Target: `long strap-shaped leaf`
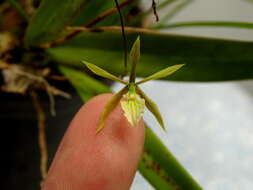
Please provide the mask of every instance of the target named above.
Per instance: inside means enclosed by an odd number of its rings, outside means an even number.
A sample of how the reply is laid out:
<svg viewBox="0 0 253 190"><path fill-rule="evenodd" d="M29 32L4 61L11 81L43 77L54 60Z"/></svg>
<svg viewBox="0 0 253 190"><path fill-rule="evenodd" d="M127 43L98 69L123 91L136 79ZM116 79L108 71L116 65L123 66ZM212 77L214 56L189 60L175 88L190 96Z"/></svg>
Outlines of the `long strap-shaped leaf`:
<svg viewBox="0 0 253 190"><path fill-rule="evenodd" d="M99 120L99 124L97 130L98 133L101 129L103 129L105 122L110 113L111 113L118 104L122 97L127 91L128 90L128 86L125 86L124 88L114 95L111 99L105 106L104 110L101 115Z"/></svg>
<svg viewBox="0 0 253 190"><path fill-rule="evenodd" d="M158 107L151 99L147 97L143 91L137 86L136 85L136 89L138 93L141 97L142 98L145 100L145 104L148 109L155 117L163 129L166 130L165 127L161 114Z"/></svg>
<svg viewBox="0 0 253 190"><path fill-rule="evenodd" d="M224 21L190 21L186 22L179 22L167 24L160 24L152 28L155 29L168 29L175 28L192 27L215 27L232 28L250 29L253 29L253 23L251 22L242 22Z"/></svg>
<svg viewBox="0 0 253 190"><path fill-rule="evenodd" d="M141 50L142 54L140 62L138 63L137 74L138 77L146 77L153 74L154 70L159 70L175 64L187 64L180 71L168 77L162 79L162 80L206 82L236 80L249 79L253 78L253 41L245 41L218 39L199 37L193 37L187 36L156 33L150 30L136 29L136 32L130 28L126 28L126 32L128 40L133 41L137 35L141 35L142 41L142 46ZM119 65L122 63L122 48L118 41L121 35L119 26L117 30L97 33L95 32L84 32L63 45L48 49L47 52L56 60L72 66L81 67L80 60L91 60L99 66L113 73L121 74L123 70Z"/></svg>
<svg viewBox="0 0 253 190"><path fill-rule="evenodd" d="M181 67L185 65L183 64L177 64L179 65L175 65L168 67L167 68L160 71L140 81L135 84L140 84L148 81L157 79L166 77L166 76L170 75L181 68Z"/></svg>
<svg viewBox="0 0 253 190"><path fill-rule="evenodd" d="M123 84L128 84L128 83L113 75L97 66L91 63L84 61L81 62L84 63L91 71L97 75L101 76L105 78L106 78L119 82Z"/></svg>
<svg viewBox="0 0 253 190"><path fill-rule="evenodd" d="M154 186L156 190L203 190L199 184L192 178L186 170L177 160L174 156L149 127L146 124L145 135L144 156L139 165L139 170L144 177ZM160 176L159 184L158 185L157 180Z"/></svg>

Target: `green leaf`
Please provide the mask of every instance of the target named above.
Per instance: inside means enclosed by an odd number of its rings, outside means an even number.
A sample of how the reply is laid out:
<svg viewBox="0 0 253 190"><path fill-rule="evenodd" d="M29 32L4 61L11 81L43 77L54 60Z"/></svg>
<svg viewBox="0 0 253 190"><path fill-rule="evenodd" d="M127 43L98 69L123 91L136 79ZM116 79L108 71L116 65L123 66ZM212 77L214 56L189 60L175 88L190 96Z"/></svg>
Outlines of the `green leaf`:
<svg viewBox="0 0 253 190"><path fill-rule="evenodd" d="M144 152L142 156L143 157L141 161L139 163L139 168L138 166L139 171L148 182L157 190L174 190L179 189L179 188L171 177L167 175L166 170L165 172L164 168L160 167L160 164L155 160L154 160L152 156L146 152Z"/></svg>
<svg viewBox="0 0 253 190"><path fill-rule="evenodd" d="M232 28L236 28L249 29L253 29L253 23L247 22L243 22L225 21L192 21L190 22L181 22L166 24L156 25L158 26L153 27L153 29L170 29L175 28L192 27L215 27Z"/></svg>
<svg viewBox="0 0 253 190"><path fill-rule="evenodd" d="M177 160L173 155L154 133L146 124L145 135L144 156L141 161L139 165L139 170L142 175L158 190L179 190L177 189L186 190L203 190L200 186L189 174Z"/></svg>
<svg viewBox="0 0 253 190"><path fill-rule="evenodd" d="M113 95L113 96L105 106L104 110L101 115L99 120L98 129L97 127L97 132L100 132L103 128L106 120L109 115L115 108L119 103L123 95L127 92L128 88L128 86L126 86L117 93Z"/></svg>
<svg viewBox="0 0 253 190"><path fill-rule="evenodd" d="M129 42L135 39L137 35L141 35L142 41L141 58L136 71L137 77L146 77L150 75L155 71L177 64L187 64L180 71L170 76L163 79L163 80L186 81L221 81L247 79L253 78L253 42L199 37L193 37L180 35L162 34L148 30L126 28L127 37ZM122 62L122 49L120 41L121 39L120 27L118 31L96 33L92 32L84 32L64 45L47 50L50 55L56 60L63 63L81 67L80 60L87 59L108 70L112 73L116 75L123 73Z"/></svg>
<svg viewBox="0 0 253 190"><path fill-rule="evenodd" d="M75 19L74 25L78 26L84 25L88 23L92 20L97 16L107 10L115 6L113 1L97 0L91 0L93 1L89 1L86 6L84 6L80 14L76 20Z"/></svg>
<svg viewBox="0 0 253 190"><path fill-rule="evenodd" d="M78 14L80 10L85 4L89 0L43 0L40 5L36 13L32 18L27 30L25 37L25 42L27 46L36 45L43 43L49 42L59 37L64 27L69 24L75 19Z"/></svg>
<svg viewBox="0 0 253 190"><path fill-rule="evenodd" d="M114 0L107 1L103 0L91 0L93 1L89 1L86 6L82 9L80 14L79 16L74 23L74 25L85 25L89 23L89 22L93 20L99 15L109 10L110 9L115 7L115 3ZM117 12L115 12L115 13L96 24L95 26L115 25L119 24L119 17ZM141 0L134 0L134 1L130 3L126 6L121 9L122 13L126 16L130 14L129 13L130 10L133 6L135 4ZM119 3L121 3L126 0L118 0Z"/></svg>
<svg viewBox="0 0 253 190"><path fill-rule="evenodd" d="M83 63L94 73L99 76L101 76L105 78L106 78L119 82L123 84L128 84L128 83L113 75L104 70L93 64L89 63L85 61L82 61L82 63Z"/></svg>
<svg viewBox="0 0 253 190"><path fill-rule="evenodd" d="M138 64L140 57L140 37L138 36L132 47L131 51L130 52L131 69L130 75L129 82L135 82L136 74L136 65Z"/></svg>
<svg viewBox="0 0 253 190"><path fill-rule="evenodd" d="M155 102L151 100L151 99L147 97L145 93L137 86L136 88L137 92L140 96L142 98L145 100L145 104L148 109L155 117L160 125L163 129L164 130L166 131L162 116L161 115L161 114L158 107L155 103Z"/></svg>
<svg viewBox="0 0 253 190"><path fill-rule="evenodd" d="M90 77L83 72L78 71L74 69L64 66L60 66L58 67L62 74L67 77L70 82L84 101L87 101L92 97L99 94L104 93L109 93L110 91L107 86Z"/></svg>
<svg viewBox="0 0 253 190"><path fill-rule="evenodd" d="M137 84L141 84L151 80L154 80L166 77L172 74L178 70L183 66L185 65L183 64L178 64L180 65L175 65L168 67L167 68L157 72L154 74L136 83Z"/></svg>

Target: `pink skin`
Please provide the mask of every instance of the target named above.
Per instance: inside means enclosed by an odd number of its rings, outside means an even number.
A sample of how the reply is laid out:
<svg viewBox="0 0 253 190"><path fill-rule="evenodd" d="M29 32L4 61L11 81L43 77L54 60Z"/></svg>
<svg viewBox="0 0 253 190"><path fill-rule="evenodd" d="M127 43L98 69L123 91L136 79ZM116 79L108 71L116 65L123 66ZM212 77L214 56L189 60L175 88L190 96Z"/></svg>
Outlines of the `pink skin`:
<svg viewBox="0 0 253 190"><path fill-rule="evenodd" d="M126 190L130 188L142 153L144 141L144 132L143 119L139 122L138 126L134 127L131 126L124 116L121 107L118 105L108 118L104 128L100 133L96 133L99 117L106 103L112 96L111 94L105 94L95 97L86 103L75 116L62 140L43 186L41 190L120 190Z"/></svg>

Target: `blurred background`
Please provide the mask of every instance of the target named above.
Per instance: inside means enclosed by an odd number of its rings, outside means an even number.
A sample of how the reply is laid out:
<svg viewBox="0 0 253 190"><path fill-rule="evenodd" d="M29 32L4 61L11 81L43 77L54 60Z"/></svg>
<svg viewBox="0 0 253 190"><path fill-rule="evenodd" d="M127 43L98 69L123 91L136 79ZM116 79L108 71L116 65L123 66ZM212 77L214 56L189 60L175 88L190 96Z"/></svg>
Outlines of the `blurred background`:
<svg viewBox="0 0 253 190"><path fill-rule="evenodd" d="M182 164L188 170L204 189L209 190L251 190L253 187L253 172L252 168L253 156L253 80L246 81L220 82L213 83L171 82L153 81L143 85L142 88L158 105L164 117L168 130L167 134L162 131L152 115L146 112L144 118L152 127L152 128ZM212 20L253 22L253 4L248 1L238 0L195 0L190 3L180 12L172 18L171 23L176 22L201 20L205 21ZM224 28L200 27L189 28L167 29L166 32L174 34L185 34L195 36L201 36L245 40L253 40L253 34L252 30ZM141 174L137 174L131 190L139 190L141 189L150 190L154 189L142 178ZM115 92L119 89L121 85L113 85ZM150 5L149 0L144 6Z"/></svg>

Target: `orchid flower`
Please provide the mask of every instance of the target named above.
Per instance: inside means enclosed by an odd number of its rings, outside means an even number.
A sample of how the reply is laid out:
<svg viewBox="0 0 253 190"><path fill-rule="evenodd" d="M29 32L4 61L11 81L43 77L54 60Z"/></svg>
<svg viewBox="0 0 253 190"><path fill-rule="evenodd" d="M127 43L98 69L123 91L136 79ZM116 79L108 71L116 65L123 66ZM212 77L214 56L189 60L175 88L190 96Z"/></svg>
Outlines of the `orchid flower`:
<svg viewBox="0 0 253 190"><path fill-rule="evenodd" d="M125 116L128 121L132 126L136 126L140 120L144 112L145 105L149 111L154 115L161 127L165 130L165 126L162 117L158 108L156 104L149 98L145 94L138 86L139 85L148 81L165 77L173 73L182 67L185 64L180 64L168 67L140 81L135 82L136 74L136 66L139 61L140 57L140 40L139 36L134 43L131 49L130 54L131 70L130 74L129 81L125 81L115 76L93 64L89 63L85 61L82 61L91 71L97 75L119 82L125 85L121 90L112 97L106 105L100 117L97 132L101 131L103 128L106 120L109 115L120 102L122 108Z"/></svg>

